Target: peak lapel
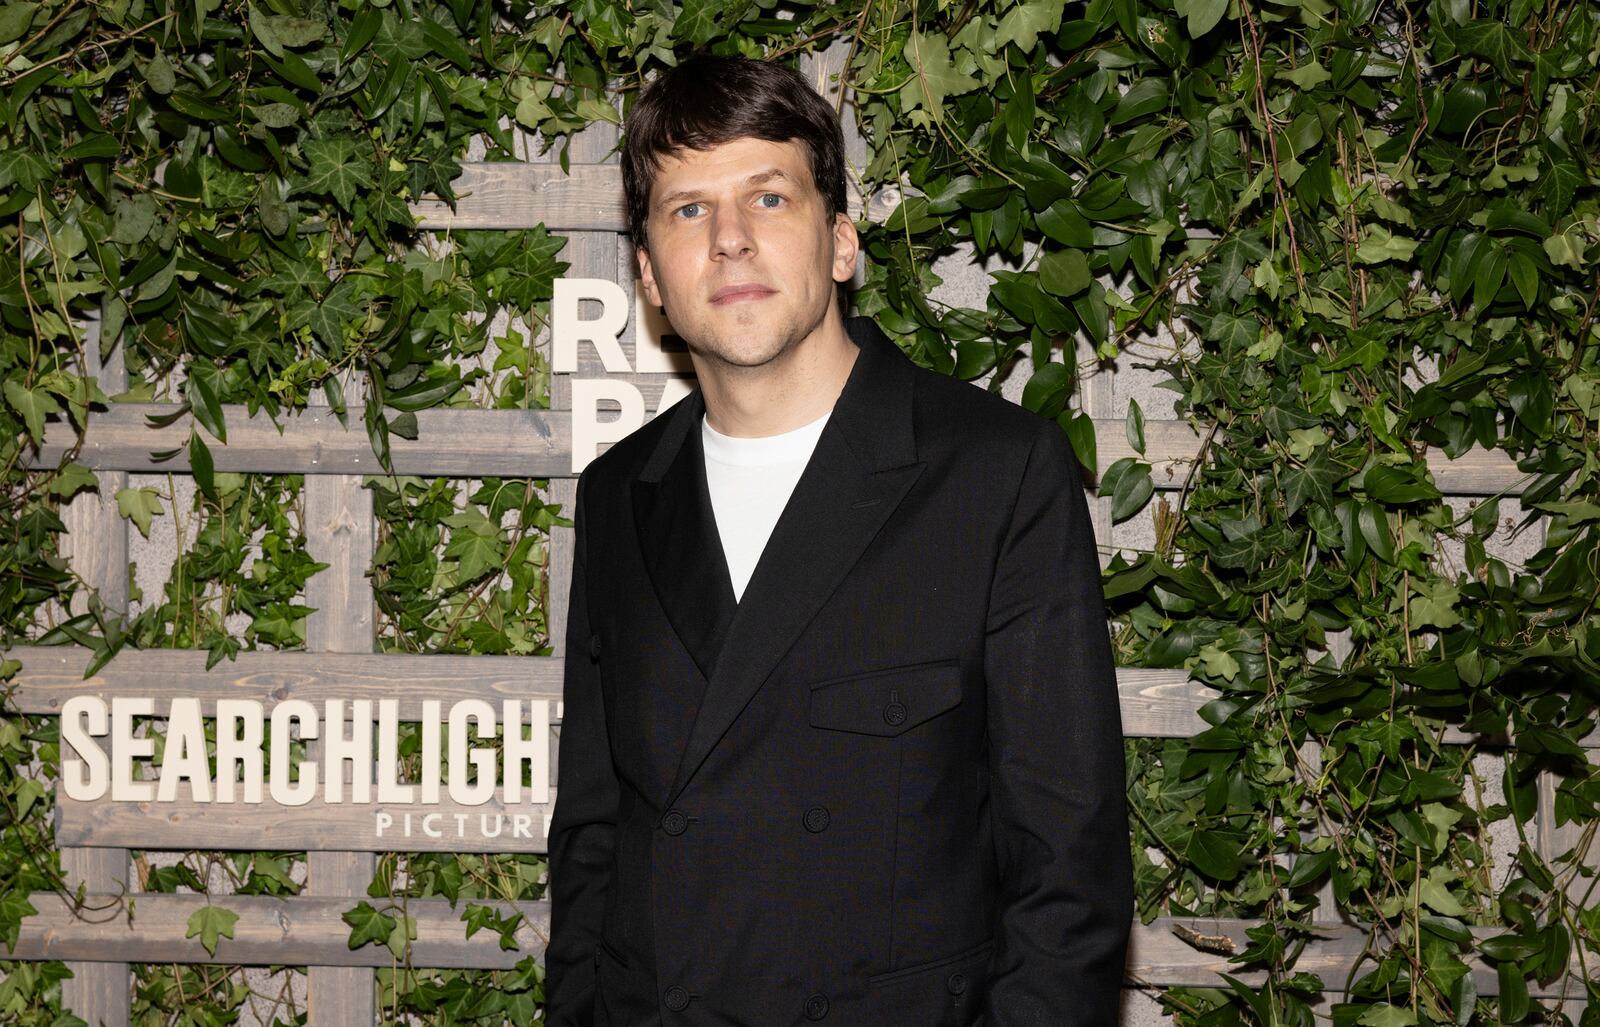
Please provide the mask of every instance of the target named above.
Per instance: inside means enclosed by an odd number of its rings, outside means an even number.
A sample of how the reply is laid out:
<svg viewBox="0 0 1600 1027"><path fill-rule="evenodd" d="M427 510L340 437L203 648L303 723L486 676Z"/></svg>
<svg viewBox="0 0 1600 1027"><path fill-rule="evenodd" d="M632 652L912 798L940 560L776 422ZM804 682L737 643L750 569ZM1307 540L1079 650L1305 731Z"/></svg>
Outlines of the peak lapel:
<svg viewBox="0 0 1600 1027"><path fill-rule="evenodd" d="M810 460L768 542L733 617L667 799L670 806L893 513L923 470L916 458L911 421L912 364L869 323L851 325L851 334L862 351Z"/></svg>
<svg viewBox="0 0 1600 1027"><path fill-rule="evenodd" d="M679 405L651 460L632 487L634 517L641 553L658 599L670 623L705 678L710 679L735 609L734 595L707 488L699 425L703 404L697 392Z"/></svg>

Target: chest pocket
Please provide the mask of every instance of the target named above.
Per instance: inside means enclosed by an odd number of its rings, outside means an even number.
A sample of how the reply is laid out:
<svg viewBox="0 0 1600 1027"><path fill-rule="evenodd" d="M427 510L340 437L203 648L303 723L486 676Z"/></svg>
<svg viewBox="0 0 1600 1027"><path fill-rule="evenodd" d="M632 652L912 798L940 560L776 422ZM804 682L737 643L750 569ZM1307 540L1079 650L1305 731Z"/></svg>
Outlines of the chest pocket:
<svg viewBox="0 0 1600 1027"><path fill-rule="evenodd" d="M819 683L812 686L810 697L810 722L813 727L884 737L899 735L959 705L963 693L958 661L950 660L892 668Z"/></svg>

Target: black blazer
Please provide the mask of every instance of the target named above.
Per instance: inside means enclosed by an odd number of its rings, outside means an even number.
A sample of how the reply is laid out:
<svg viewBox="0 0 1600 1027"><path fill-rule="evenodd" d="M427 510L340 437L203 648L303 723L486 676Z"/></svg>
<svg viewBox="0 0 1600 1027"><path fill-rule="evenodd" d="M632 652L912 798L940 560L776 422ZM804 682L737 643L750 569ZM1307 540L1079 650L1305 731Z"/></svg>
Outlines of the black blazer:
<svg viewBox="0 0 1600 1027"><path fill-rule="evenodd" d="M859 358L739 603L735 602L705 484L698 391L593 461L580 480L556 803L550 837L551 938L547 953L548 1023L559 1025L988 1025L1114 1025L1133 904L1121 728L1094 542L1075 460L1060 428L980 389L917 368L868 321L850 322Z"/></svg>

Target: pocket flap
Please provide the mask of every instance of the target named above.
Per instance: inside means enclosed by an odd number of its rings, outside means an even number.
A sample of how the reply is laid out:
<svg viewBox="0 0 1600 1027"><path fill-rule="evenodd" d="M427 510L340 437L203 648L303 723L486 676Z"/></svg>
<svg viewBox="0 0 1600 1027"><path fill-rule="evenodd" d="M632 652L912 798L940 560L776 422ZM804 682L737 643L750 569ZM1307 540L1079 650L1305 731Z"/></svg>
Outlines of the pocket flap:
<svg viewBox="0 0 1600 1027"><path fill-rule="evenodd" d="M953 660L893 668L812 685L810 704L810 724L815 727L886 737L895 736L957 706L961 700L962 687L959 663Z"/></svg>

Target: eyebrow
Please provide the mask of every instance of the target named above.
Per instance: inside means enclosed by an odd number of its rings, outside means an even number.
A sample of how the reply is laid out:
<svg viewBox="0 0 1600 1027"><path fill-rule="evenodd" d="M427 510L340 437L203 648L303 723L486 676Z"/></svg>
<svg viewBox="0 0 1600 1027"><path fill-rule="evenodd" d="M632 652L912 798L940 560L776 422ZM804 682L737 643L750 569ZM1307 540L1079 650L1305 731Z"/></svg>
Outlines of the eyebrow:
<svg viewBox="0 0 1600 1027"><path fill-rule="evenodd" d="M670 208L679 203L696 200L706 193L704 189L680 189L664 195L654 204L658 210ZM774 168L748 176L742 185L747 188L763 185L775 180L793 183L794 178L782 169Z"/></svg>

